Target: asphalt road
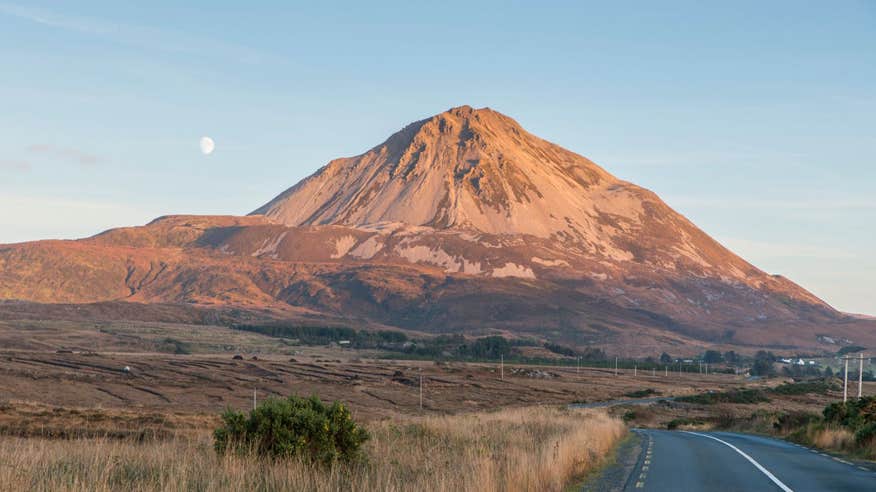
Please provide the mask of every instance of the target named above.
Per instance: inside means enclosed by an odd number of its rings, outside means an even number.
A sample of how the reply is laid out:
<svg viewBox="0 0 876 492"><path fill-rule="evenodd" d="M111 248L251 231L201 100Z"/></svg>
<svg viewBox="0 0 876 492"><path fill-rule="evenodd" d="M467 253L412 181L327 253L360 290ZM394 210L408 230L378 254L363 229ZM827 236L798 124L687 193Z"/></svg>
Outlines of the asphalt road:
<svg viewBox="0 0 876 492"><path fill-rule="evenodd" d="M876 491L876 465L853 463L784 441L752 435L723 432L699 432L644 430L635 430L642 436L642 452L624 490L631 491L798 491Z"/></svg>

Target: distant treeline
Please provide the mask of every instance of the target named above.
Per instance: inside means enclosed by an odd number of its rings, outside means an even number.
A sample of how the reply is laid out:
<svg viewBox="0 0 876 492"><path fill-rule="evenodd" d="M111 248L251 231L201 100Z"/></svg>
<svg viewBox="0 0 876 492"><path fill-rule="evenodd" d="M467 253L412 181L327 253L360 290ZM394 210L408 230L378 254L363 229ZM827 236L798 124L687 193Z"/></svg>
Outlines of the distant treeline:
<svg viewBox="0 0 876 492"><path fill-rule="evenodd" d="M284 324L242 324L233 326L234 329L262 334L267 336L288 339L299 345L322 345L347 341L352 348L376 348L415 358L474 360L497 360L504 357L509 360L523 359L519 348L540 346L558 355L585 360L606 360L606 355L601 349L589 348L582 351L554 343L541 343L534 339L508 339L499 335L474 338L467 338L460 334L444 335L426 338L412 338L401 332L388 330L373 331L359 330L347 327L307 326Z"/></svg>
<svg viewBox="0 0 876 492"><path fill-rule="evenodd" d="M523 345L531 345L531 342L524 340L510 340L500 336L489 336L468 340L460 334L442 335L432 338L427 338L415 340L404 349L405 353L413 355L442 358L479 359L498 359L504 357L511 357L516 347Z"/></svg>

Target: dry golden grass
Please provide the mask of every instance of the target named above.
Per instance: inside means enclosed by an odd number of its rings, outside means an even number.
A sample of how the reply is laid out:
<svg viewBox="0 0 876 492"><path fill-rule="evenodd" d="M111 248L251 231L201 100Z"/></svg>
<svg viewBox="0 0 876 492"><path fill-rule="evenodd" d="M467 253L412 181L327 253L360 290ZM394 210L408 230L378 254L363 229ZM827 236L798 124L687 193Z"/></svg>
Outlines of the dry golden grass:
<svg viewBox="0 0 876 492"><path fill-rule="evenodd" d="M820 449L843 450L852 449L855 443L854 434L847 429L834 427L828 427L821 429L817 429L811 439L813 444Z"/></svg>
<svg viewBox="0 0 876 492"><path fill-rule="evenodd" d="M598 464L626 431L622 422L600 411L542 407L533 407L493 412L440 417L411 418L373 423L368 427L373 437L367 444L368 461L360 464L324 468L301 462L276 462L250 457L216 457L208 434L142 443L98 439L58 440L11 438L0 438L0 487L4 490L101 491L122 490L148 491L205 490L286 490L331 491L362 490L511 491L560 490Z"/></svg>

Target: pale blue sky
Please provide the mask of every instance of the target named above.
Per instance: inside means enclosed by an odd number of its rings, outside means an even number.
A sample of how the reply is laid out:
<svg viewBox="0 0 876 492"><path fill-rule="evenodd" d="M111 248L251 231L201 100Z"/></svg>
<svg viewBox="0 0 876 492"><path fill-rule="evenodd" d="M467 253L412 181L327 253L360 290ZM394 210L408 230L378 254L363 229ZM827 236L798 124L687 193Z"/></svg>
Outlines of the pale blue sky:
<svg viewBox="0 0 876 492"><path fill-rule="evenodd" d="M876 1L623 2L624 7L608 7L609 2L359 2L319 6L281 2L188 2L184 8L173 2L44 2L8 3L0 4L0 242L82 237L113 226L140 224L165 213L246 214L335 157L359 154L409 122L458 105L488 106L514 117L532 132L591 158L616 175L652 189L705 230L765 271L784 274L843 310L876 314L873 282L876 277ZM214 137L218 148L210 157L199 155L197 141L202 134Z"/></svg>

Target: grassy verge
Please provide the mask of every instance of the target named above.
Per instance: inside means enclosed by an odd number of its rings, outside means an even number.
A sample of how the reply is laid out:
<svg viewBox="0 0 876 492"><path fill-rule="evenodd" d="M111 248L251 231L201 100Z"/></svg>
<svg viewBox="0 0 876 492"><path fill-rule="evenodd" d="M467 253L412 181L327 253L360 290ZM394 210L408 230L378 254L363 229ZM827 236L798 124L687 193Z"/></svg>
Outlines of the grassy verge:
<svg viewBox="0 0 876 492"><path fill-rule="evenodd" d="M349 490L408 490L469 491L563 490L565 486L600 464L626 431L622 422L600 411L539 407L450 416L396 419L367 425L371 438L366 445L367 458L363 463L325 466L232 455L220 457L214 453L209 434L143 442L102 439L56 439L7 437L0 439L0 484L12 490L109 491L114 490L292 490L326 491Z"/></svg>
<svg viewBox="0 0 876 492"><path fill-rule="evenodd" d="M867 425L859 427L844 425L816 413L800 412L766 411L761 410L753 413L748 417L712 422L713 428L772 436L807 446L851 457L876 461L876 437Z"/></svg>
<svg viewBox="0 0 876 492"><path fill-rule="evenodd" d="M848 402L830 403L819 413L798 410L790 411L760 408L747 416L741 416L728 405L719 406L707 416L697 418L681 417L671 420L666 427L670 429L698 426L774 436L808 446L863 459L876 460L876 397L850 398ZM767 395L799 395L820 393L825 394L834 387L829 381L821 382L817 381L782 385L771 389L746 394L742 391L703 394L677 399L682 402L706 404L724 403L741 404L756 403Z"/></svg>

